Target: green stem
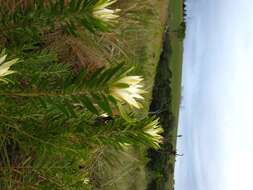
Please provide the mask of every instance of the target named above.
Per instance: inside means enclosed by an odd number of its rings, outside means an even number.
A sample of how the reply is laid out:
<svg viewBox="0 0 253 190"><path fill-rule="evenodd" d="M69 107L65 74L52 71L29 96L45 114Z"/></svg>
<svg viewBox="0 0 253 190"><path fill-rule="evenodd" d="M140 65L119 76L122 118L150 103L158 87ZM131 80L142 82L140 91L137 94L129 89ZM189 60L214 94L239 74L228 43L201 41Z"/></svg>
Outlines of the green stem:
<svg viewBox="0 0 253 190"><path fill-rule="evenodd" d="M0 93L0 96L7 96L12 97L16 96L21 97L42 97L40 96L49 97L59 97L76 96L85 96L89 93L85 92L78 92L66 94L64 93L57 93L41 92L33 92L29 93L21 92L14 92L12 93Z"/></svg>

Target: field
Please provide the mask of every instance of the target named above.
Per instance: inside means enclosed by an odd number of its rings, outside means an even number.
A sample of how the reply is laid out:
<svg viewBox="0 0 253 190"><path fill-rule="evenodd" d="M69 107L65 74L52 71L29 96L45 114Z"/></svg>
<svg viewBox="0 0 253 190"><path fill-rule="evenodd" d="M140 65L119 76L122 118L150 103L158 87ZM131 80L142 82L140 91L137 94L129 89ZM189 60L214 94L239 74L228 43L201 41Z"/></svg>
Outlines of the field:
<svg viewBox="0 0 253 190"><path fill-rule="evenodd" d="M148 167L152 174L151 182L149 183L148 190L172 190L174 186L174 176L175 158L176 150L177 130L181 93L182 60L183 48L183 38L184 28L182 28L183 18L183 1L170 0L169 4L168 18L167 25L167 30L165 34L163 45L163 52L161 53L160 62L158 66L155 84L153 92L153 100L151 104L151 111L156 113L156 115L160 117L161 123L164 129L165 142L164 143L161 150L157 151L149 151L149 156L152 160L148 163Z"/></svg>
<svg viewBox="0 0 253 190"><path fill-rule="evenodd" d="M146 89L147 93L145 98L144 109L138 114L145 115L149 113L155 113L161 118L161 122L165 130L165 142L161 150L157 151L149 151L147 156L146 150L141 148L139 151L133 150L118 155L118 160L121 160L119 164L115 165L114 169L105 173L105 184L102 189L109 190L164 190L172 190L174 185L174 174L175 156L169 153L176 148L177 125L180 101L181 83L182 55L182 39L178 34L178 30L183 20L183 1L174 0L144 1L135 0L130 3L123 1L119 3L123 10L126 7L135 7L131 13L133 13L125 16L138 21L138 25L131 22L124 24L124 29L119 29L125 41L124 47L129 47L128 58L129 63L136 67L136 74L144 76Z"/></svg>
<svg viewBox="0 0 253 190"><path fill-rule="evenodd" d="M170 33L171 45L172 52L171 53L171 57L169 65L172 72L171 89L171 110L175 118L175 122L170 134L171 144L173 144L174 150L176 146L177 134L177 128L178 124L179 112L181 96L181 85L182 71L182 67L183 59L182 61L183 49L183 43L182 39L178 38L177 33L173 31L175 31L183 21L183 1L181 0L172 0L170 6L170 15L171 13L169 25L171 29ZM169 189L173 189L174 183L174 173L170 175L169 180ZM174 167L175 163L175 158L171 157L170 162Z"/></svg>
<svg viewBox="0 0 253 190"><path fill-rule="evenodd" d="M150 110L150 106L152 99L152 92L154 85L157 69L162 49L164 32L166 26L168 9L168 0L161 0L157 2L146 0L135 0L130 2L120 1L120 7L123 11L127 6L131 9L130 13L124 16L127 21L119 30L124 42L123 46L128 55L127 58L127 63L133 65L136 69L135 74L144 76L145 88L146 92L145 97L144 108L136 114L143 115L147 115ZM103 169L105 172L102 177L104 181L102 189L105 190L146 190L148 184L151 178L151 174L147 171L146 166L148 159L145 147L139 147L139 150L130 149L125 153L117 154L119 162L115 162L113 169Z"/></svg>

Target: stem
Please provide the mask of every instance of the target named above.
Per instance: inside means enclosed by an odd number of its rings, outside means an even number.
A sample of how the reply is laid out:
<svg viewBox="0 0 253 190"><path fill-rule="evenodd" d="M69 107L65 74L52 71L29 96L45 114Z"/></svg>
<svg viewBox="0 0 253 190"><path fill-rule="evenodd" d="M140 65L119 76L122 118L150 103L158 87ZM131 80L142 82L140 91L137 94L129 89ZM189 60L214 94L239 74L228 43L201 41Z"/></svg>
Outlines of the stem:
<svg viewBox="0 0 253 190"><path fill-rule="evenodd" d="M13 97L17 96L20 97L42 97L40 96L49 97L60 97L77 96L85 96L89 93L85 92L75 92L67 94L62 93L58 93L42 92L33 92L29 93L21 92L14 92L12 93L0 93L0 96L4 96Z"/></svg>

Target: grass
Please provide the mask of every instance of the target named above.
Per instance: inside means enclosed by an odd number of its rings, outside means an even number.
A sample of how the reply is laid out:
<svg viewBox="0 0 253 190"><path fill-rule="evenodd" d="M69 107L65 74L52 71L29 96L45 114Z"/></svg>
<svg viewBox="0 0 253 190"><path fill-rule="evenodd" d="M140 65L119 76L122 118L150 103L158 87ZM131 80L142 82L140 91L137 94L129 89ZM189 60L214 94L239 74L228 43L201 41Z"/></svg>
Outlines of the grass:
<svg viewBox="0 0 253 190"><path fill-rule="evenodd" d="M170 62L170 68L173 74L172 75L172 80L171 84L172 92L172 111L174 115L178 117L179 107L181 96L181 86L182 66L183 45L183 43L182 39L179 39L176 32L175 32L181 23L184 21L183 16L183 8L182 3L183 5L183 0L171 0L170 5L170 15L169 19L170 35L172 52Z"/></svg>
<svg viewBox="0 0 253 190"><path fill-rule="evenodd" d="M139 20L137 23L129 23L126 28L123 32L127 46L129 49L129 60L130 64L136 67L135 74L142 75L144 78L145 85L147 93L145 96L144 109L140 112L148 114L149 108L151 102L152 96L152 90L156 73L157 64L158 64L161 52L162 46L163 34L165 27L165 17L166 12L165 10L161 11L168 4L168 0L161 0L157 1L147 0L134 0L124 4L124 6L131 5L131 7L135 6L140 8L132 12L132 18Z"/></svg>
<svg viewBox="0 0 253 190"><path fill-rule="evenodd" d="M171 111L173 114L175 118L174 126L172 126L172 129L170 133L169 137L170 144L172 144L175 150L176 149L177 133L177 129L179 117L179 112L181 97L181 87L182 71L183 43L182 39L178 38L177 33L175 32L179 26L184 20L183 15L183 0L171 0L170 3L170 8L169 13L170 11L169 22L170 31L171 47L172 51L171 52L171 56L169 65L172 73L171 84ZM175 189L174 188L174 170L172 170L169 176L169 190ZM176 167L175 166L175 157L171 157L169 161L170 166Z"/></svg>
<svg viewBox="0 0 253 190"><path fill-rule="evenodd" d="M161 55L159 65L157 69L157 74L153 94L153 100L151 104L151 111L156 112L160 120L165 132L164 133L165 141L160 151L149 151L149 156L152 160L148 163L148 167L151 174L151 180L148 187L148 190L174 190L174 178L175 156L173 153L176 149L177 133L178 120L181 95L182 60L183 48L183 44L182 39L179 34L180 30L180 26L183 21L183 0L170 0L169 3L168 20L167 31L164 40L163 51Z"/></svg>
<svg viewBox="0 0 253 190"><path fill-rule="evenodd" d="M165 106L168 112L165 112L164 117L168 117L172 113L174 119L168 123L169 125L168 133L165 137L175 150L177 131L177 125L180 101L182 57L182 40L178 38L176 31L183 20L183 10L182 0L159 0L155 1L149 0L132 0L131 2L122 0L118 3L122 10L129 9L125 14L123 11L123 19L128 22L123 22L118 31L123 42L121 45L128 56L121 59L128 64L136 67L135 74L142 75L145 80L146 91L148 92L145 96L144 108L137 114L144 115L149 113L150 104L156 93L152 93L156 76L161 81L165 81L157 75L157 67L161 57L164 33L165 27L168 21L169 27L169 53L167 52L166 56L168 60L165 67L168 67L172 74L170 77L168 72L166 77L170 81L166 84L165 94L160 101L164 103L160 108ZM118 153L117 158L120 162L115 161L113 168L101 165L101 172L105 172L101 175L102 185L101 190L147 190L148 181L152 179L152 175L157 175L159 180L164 177L160 170L151 174L145 170L147 161L145 149L141 147L139 151L131 149L124 153ZM174 185L174 173L175 157L170 155L168 161L168 154L165 154L157 167L166 168L165 164L167 164L169 173L165 181L169 190L172 190ZM171 102L168 108L166 102ZM158 180L159 184L164 182Z"/></svg>
<svg viewBox="0 0 253 190"><path fill-rule="evenodd" d="M157 1L147 0L141 0L125 1L121 0L119 3L121 10L129 9L128 13L123 13L123 19L128 21L121 25L118 32L123 42L122 46L128 57L124 57L124 61L129 65L135 66L135 74L142 75L144 78L146 90L144 108L138 113L140 116L148 114L152 98L152 91L156 75L156 71L159 61L162 48L163 38L167 14L166 5L168 5L168 0L161 0ZM147 162L146 151L143 147L139 147L139 150L133 149L129 149L126 153L117 153L117 160L112 168L101 165L101 169L104 173L101 177L103 186L99 189L108 190L146 190L148 175L146 171L146 164Z"/></svg>

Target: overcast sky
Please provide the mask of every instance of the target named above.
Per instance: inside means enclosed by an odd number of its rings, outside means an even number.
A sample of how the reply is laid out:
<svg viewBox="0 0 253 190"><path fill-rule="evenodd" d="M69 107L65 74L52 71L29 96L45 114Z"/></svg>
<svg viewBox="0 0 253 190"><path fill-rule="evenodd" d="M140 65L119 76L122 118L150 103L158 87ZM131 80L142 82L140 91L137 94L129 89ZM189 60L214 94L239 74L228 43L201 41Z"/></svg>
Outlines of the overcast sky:
<svg viewBox="0 0 253 190"><path fill-rule="evenodd" d="M187 29L185 43L183 77L183 99L181 107L179 134L184 135L178 141L178 153L184 153L184 157L177 157L175 190L253 190L253 0L186 0L187 4Z"/></svg>

